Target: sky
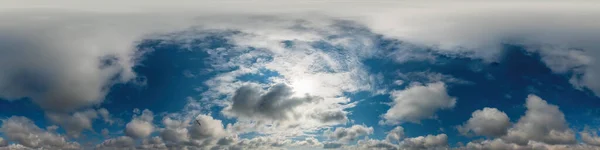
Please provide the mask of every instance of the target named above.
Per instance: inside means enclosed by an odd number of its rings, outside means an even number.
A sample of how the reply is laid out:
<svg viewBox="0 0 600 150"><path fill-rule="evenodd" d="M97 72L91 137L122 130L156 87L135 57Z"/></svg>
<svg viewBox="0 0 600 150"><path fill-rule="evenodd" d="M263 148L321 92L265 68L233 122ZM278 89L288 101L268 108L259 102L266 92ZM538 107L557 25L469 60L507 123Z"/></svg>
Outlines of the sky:
<svg viewBox="0 0 600 150"><path fill-rule="evenodd" d="M600 43L600 2L580 0L570 1L468 1L360 1L356 0L334 1L201 1L182 0L168 1L142 0L120 1L115 0L97 1L60 0L54 1L22 1L2 0L0 7L0 150L27 149L135 149L246 150L287 149L292 150L325 149L360 150L441 150L502 149L579 150L600 149Z"/></svg>

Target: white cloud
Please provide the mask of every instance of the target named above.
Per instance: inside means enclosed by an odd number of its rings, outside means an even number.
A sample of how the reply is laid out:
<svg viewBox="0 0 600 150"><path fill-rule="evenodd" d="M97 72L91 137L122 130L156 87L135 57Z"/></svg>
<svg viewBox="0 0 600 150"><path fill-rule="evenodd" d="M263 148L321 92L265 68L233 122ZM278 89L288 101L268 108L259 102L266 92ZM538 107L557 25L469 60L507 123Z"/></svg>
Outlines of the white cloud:
<svg viewBox="0 0 600 150"><path fill-rule="evenodd" d="M386 137L386 141L391 142L398 142L402 139L404 138L404 128L400 126L398 126L396 127L390 131L388 133Z"/></svg>
<svg viewBox="0 0 600 150"><path fill-rule="evenodd" d="M354 125L348 128L340 127L336 128L333 132L331 131L326 131L324 134L328 137L335 140L346 143L356 141L359 137L366 136L372 134L373 134L373 129L372 127L368 127L361 125Z"/></svg>
<svg viewBox="0 0 600 150"><path fill-rule="evenodd" d="M2 127L0 127L0 130L7 139L7 140L23 146L23 147L37 149L39 148L44 149L80 149L80 145L76 142L69 142L66 137L55 133L48 132L40 128L33 123L30 119L24 117L14 116L2 121Z"/></svg>
<svg viewBox="0 0 600 150"><path fill-rule="evenodd" d="M571 144L575 143L575 133L569 128L564 116L557 106L549 104L546 101L535 95L528 95L526 105L527 111L512 128L509 129L507 135L501 138L506 141L522 145L526 145L530 141L542 142L549 144Z"/></svg>
<svg viewBox="0 0 600 150"><path fill-rule="evenodd" d="M446 134L439 134L437 135L433 135L421 136L412 138L408 138L404 139L402 143L400 145L405 148L412 149L430 149L447 147L448 143L448 138Z"/></svg>
<svg viewBox="0 0 600 150"><path fill-rule="evenodd" d="M383 115L382 123L387 124L398 124L402 122L418 122L422 119L431 118L435 116L435 112L442 109L449 109L454 107L456 103L456 98L449 96L446 90L446 85L442 82L435 83L431 83L426 85L414 85L404 90L391 92L391 97L394 101L391 108Z"/></svg>
<svg viewBox="0 0 600 150"><path fill-rule="evenodd" d="M457 128L461 134L465 135L469 135L473 134L479 136L497 137L505 135L507 133L507 129L511 126L510 120L507 115L503 112L495 108L490 108L486 107L481 110L477 110L472 113L472 117L466 122L462 126L458 126Z"/></svg>
<svg viewBox="0 0 600 150"><path fill-rule="evenodd" d="M153 113L149 110L145 109L140 116L138 116L134 115L132 119L129 123L126 124L125 133L128 136L134 138L144 138L148 136L153 132L155 127L154 126L152 122L154 117Z"/></svg>
<svg viewBox="0 0 600 150"><path fill-rule="evenodd" d="M594 132L586 131L582 131L584 132L580 132L581 138L582 141L587 144L596 146L600 146L600 137Z"/></svg>

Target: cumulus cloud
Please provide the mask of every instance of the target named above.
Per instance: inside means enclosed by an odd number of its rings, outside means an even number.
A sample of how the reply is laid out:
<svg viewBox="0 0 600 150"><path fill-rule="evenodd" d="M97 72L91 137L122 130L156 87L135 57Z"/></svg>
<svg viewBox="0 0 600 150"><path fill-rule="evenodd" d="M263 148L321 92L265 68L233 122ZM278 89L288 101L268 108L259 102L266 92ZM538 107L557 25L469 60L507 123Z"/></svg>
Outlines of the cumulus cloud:
<svg viewBox="0 0 600 150"><path fill-rule="evenodd" d="M155 127L154 126L152 122L154 117L153 113L149 110L145 109L140 116L138 116L134 115L132 120L128 123L126 124L125 133L128 136L134 138L143 138L148 136L153 132Z"/></svg>
<svg viewBox="0 0 600 150"><path fill-rule="evenodd" d="M546 101L535 95L528 95L526 105L527 111L512 128L509 129L507 135L503 139L510 142L525 145L530 141L542 142L548 144L571 144L575 143L575 134L568 126L563 113L559 110L558 106L548 104Z"/></svg>
<svg viewBox="0 0 600 150"><path fill-rule="evenodd" d="M388 133L386 137L386 140L389 142L399 142L403 137L404 139L404 128L400 126L398 126L396 127L390 131Z"/></svg>
<svg viewBox="0 0 600 150"><path fill-rule="evenodd" d="M448 142L448 138L446 134L437 134L439 135L434 135L420 136L412 138L408 138L404 139L401 145L403 147L410 149L427 149L440 148L447 147Z"/></svg>
<svg viewBox="0 0 600 150"><path fill-rule="evenodd" d="M135 141L131 137L125 136L120 136L120 137L109 139L106 140L96 146L96 149L105 150L120 149L118 150L133 149L135 148Z"/></svg>
<svg viewBox="0 0 600 150"><path fill-rule="evenodd" d="M219 138L224 137L227 135L227 131L225 130L221 120L215 119L213 117L205 115L200 115L195 119L201 124L199 125L192 125L190 129L189 130L190 134L190 138L195 139L196 139Z"/></svg>
<svg viewBox="0 0 600 150"><path fill-rule="evenodd" d="M329 131L325 133L326 136L332 139L339 140L337 141L344 142L349 142L356 141L359 137L368 135L373 134L373 128L371 127L367 127L363 125L354 125L348 128L340 127L336 128L333 132Z"/></svg>
<svg viewBox="0 0 600 150"><path fill-rule="evenodd" d="M233 126L234 132L261 132L271 134L277 133L278 134L299 135L306 131L316 130L323 127L345 123L348 121L346 108L354 107L354 104L346 104L350 101L345 98L331 98L325 99L321 97L304 94L296 95L293 88L285 84L276 84L263 91L259 86L244 86L239 88L232 97L231 103L222 112L227 116L235 117L239 120Z"/></svg>
<svg viewBox="0 0 600 150"><path fill-rule="evenodd" d="M2 126L0 130L7 139L7 140L23 146L23 147L28 148L39 149L37 148L46 149L80 149L80 145L76 142L72 142L68 141L66 137L55 133L48 132L42 129L35 125L33 121L24 117L14 116L2 121Z"/></svg>
<svg viewBox="0 0 600 150"><path fill-rule="evenodd" d="M435 112L442 109L449 109L454 107L456 103L456 98L449 96L446 90L446 86L442 81L425 85L415 85L403 90L391 92L391 97L393 101L392 107L383 115L382 123L387 124L398 124L402 122L420 122L421 119L431 118L435 116Z"/></svg>
<svg viewBox="0 0 600 150"><path fill-rule="evenodd" d="M580 132L581 140L585 143L590 145L599 146L600 146L600 138L595 132L583 131L584 132Z"/></svg>
<svg viewBox="0 0 600 150"><path fill-rule="evenodd" d="M507 133L507 129L511 126L510 120L507 115L503 112L495 108L490 108L486 107L481 110L477 110L472 113L472 117L466 122L462 126L458 126L457 128L461 134L465 135L469 135L473 134L479 136L497 137L505 135Z"/></svg>
<svg viewBox="0 0 600 150"><path fill-rule="evenodd" d="M71 115L63 113L56 113L50 112L46 113L46 116L50 121L55 123L65 129L68 135L74 137L78 137L81 131L86 130L94 131L93 130L92 126L93 120L95 120L98 116L98 114L96 110L92 109L87 109L87 110L76 112Z"/></svg>
<svg viewBox="0 0 600 150"><path fill-rule="evenodd" d="M286 120L295 115L294 108L305 103L316 101L321 99L317 97L310 97L310 96L298 98L296 97L292 97L293 92L291 87L283 84L279 84L272 87L265 93L261 94L259 90L254 87L245 86L238 89L232 99L233 103L230 109L233 114L240 117L253 117L270 119L275 120Z"/></svg>
<svg viewBox="0 0 600 150"><path fill-rule="evenodd" d="M488 140L474 141L470 142L465 146L455 148L461 150L463 149L468 150L493 150L500 149L523 150L578 150L583 150L600 149L600 147L595 146L591 145L581 144L562 144L554 145L538 142L533 141L529 141L526 145L521 145L513 143L507 142L501 139L496 139L492 140Z"/></svg>

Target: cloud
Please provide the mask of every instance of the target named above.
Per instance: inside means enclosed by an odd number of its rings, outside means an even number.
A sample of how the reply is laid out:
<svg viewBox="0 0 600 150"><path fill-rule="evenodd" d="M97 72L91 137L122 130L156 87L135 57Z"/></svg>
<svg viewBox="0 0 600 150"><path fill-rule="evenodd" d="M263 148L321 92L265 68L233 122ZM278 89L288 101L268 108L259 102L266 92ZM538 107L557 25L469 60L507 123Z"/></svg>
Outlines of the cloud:
<svg viewBox="0 0 600 150"><path fill-rule="evenodd" d="M527 111L512 128L509 129L507 135L501 139L509 142L518 144L525 145L530 141L542 142L548 144L572 144L576 142L574 132L569 128L564 116L557 106L549 104L546 101L535 95L528 95L526 105Z"/></svg>
<svg viewBox="0 0 600 150"><path fill-rule="evenodd" d="M45 149L80 149L80 145L76 142L69 142L65 136L59 135L55 133L48 132L42 129L35 125L33 121L24 117L14 116L2 121L2 127L0 127L0 130L7 139L7 140L23 146L23 147L36 149L40 148Z"/></svg>
<svg viewBox="0 0 600 150"><path fill-rule="evenodd" d="M105 150L118 149L122 150L129 149L134 149L135 147L135 141L131 137L125 136L120 136L120 137L109 139L106 140L96 146L96 149Z"/></svg>
<svg viewBox="0 0 600 150"><path fill-rule="evenodd" d="M344 109L354 107L355 104L345 104L350 101L345 98L331 98L325 99L321 97L304 94L299 95L295 95L293 88L285 84L276 84L263 91L257 86L244 86L239 88L232 97L231 103L223 109L222 113L229 116L239 119L233 126L233 130L240 133L251 132L261 132L267 134L278 134L299 135L306 131L313 131L324 127L348 122L347 113Z"/></svg>
<svg viewBox="0 0 600 150"><path fill-rule="evenodd" d="M323 146L324 149L336 149L342 147L342 144L340 143L328 142L330 143L325 143Z"/></svg>
<svg viewBox="0 0 600 150"><path fill-rule="evenodd" d="M139 147L141 149L156 150L163 149L161 150L166 150L168 149L166 145L160 137L153 137L149 139L144 139Z"/></svg>
<svg viewBox="0 0 600 150"><path fill-rule="evenodd" d="M2 138L0 136L0 147L4 147L8 145L8 142Z"/></svg>
<svg viewBox="0 0 600 150"><path fill-rule="evenodd" d="M581 139L584 143L595 146L600 146L600 137L594 132L590 132L582 131L584 132L580 132Z"/></svg>
<svg viewBox="0 0 600 150"><path fill-rule="evenodd" d="M403 137L404 139L404 128L400 126L398 126L391 130L390 130L386 136L386 141L391 142L399 142Z"/></svg>
<svg viewBox="0 0 600 150"><path fill-rule="evenodd" d="M195 124L191 126L189 130L190 136L190 138L195 139L201 140L206 139L216 139L227 136L227 131L225 130L221 120L215 119L213 117L205 115L200 115L196 117L196 119L199 123L200 121L200 125Z"/></svg>
<svg viewBox="0 0 600 150"><path fill-rule="evenodd" d="M382 123L387 124L398 124L402 122L418 122L422 119L431 118L435 116L435 112L439 110L453 108L456 103L456 98L449 96L446 90L446 86L442 81L425 85L414 85L404 90L391 92L391 97L394 101L391 108L383 115Z"/></svg>
<svg viewBox="0 0 600 150"><path fill-rule="evenodd" d="M377 140L368 139L366 140L360 140L358 141L355 149L364 150L374 150L372 149L379 150L396 150L400 149L398 145L393 144L387 141L383 141Z"/></svg>
<svg viewBox="0 0 600 150"><path fill-rule="evenodd" d="M60 126L65 129L68 135L74 137L79 137L80 133L84 130L88 130L93 131L92 124L94 119L95 120L98 116L98 114L96 110L92 109L87 109L87 110L76 112L71 115L64 113L58 113L48 112L46 113L46 117L52 122Z"/></svg>
<svg viewBox="0 0 600 150"><path fill-rule="evenodd" d="M400 73L399 72L398 77L404 80L409 81L416 82L429 83L440 82L454 84L472 84L472 82L465 80L453 77L454 76L439 73L435 72L426 71L422 72L418 72ZM397 81L401 81L403 80L399 80Z"/></svg>
<svg viewBox="0 0 600 150"><path fill-rule="evenodd" d="M134 138L144 138L148 136L153 132L155 127L154 126L152 122L154 117L153 113L149 110L145 109L140 116L138 116L134 115L132 120L128 123L126 124L125 133L128 136Z"/></svg>
<svg viewBox="0 0 600 150"><path fill-rule="evenodd" d="M254 87L245 86L238 89L232 99L233 103L229 110L235 115L240 117L257 118L264 118L270 120L286 120L294 116L294 108L305 103L316 101L321 99L317 97L301 97L303 98L292 97L293 92L291 87L283 84L279 84L271 87L266 93L262 94Z"/></svg>
<svg viewBox="0 0 600 150"><path fill-rule="evenodd" d="M529 141L526 145L521 145L507 142L501 139L493 139L495 140L490 140L474 141L470 142L465 146L459 147L455 149L462 150L462 149L469 150L492 150L501 149L524 150L564 150L568 149L571 150L580 150L599 149L600 147L595 146L591 145L581 144L572 144L566 145L562 144L554 145L543 143L533 141Z"/></svg>
<svg viewBox="0 0 600 150"><path fill-rule="evenodd" d="M427 149L440 148L447 147L448 142L448 138L446 134L440 134L436 135L432 135L422 136L411 138L405 138L401 144L402 147L410 149Z"/></svg>
<svg viewBox="0 0 600 150"><path fill-rule="evenodd" d="M115 122L114 121L111 116L108 110L104 108L101 108L97 110L98 113L102 118L105 122L111 125Z"/></svg>
<svg viewBox="0 0 600 150"><path fill-rule="evenodd" d="M462 126L458 126L457 128L461 134L466 135L474 134L475 135L480 136L497 137L505 135L507 133L507 129L511 126L510 120L507 115L503 112L495 108L490 108L486 107L481 110L477 110L472 113L472 117L466 122Z"/></svg>
<svg viewBox="0 0 600 150"><path fill-rule="evenodd" d="M329 131L324 133L328 138L334 139L338 141L347 143L350 142L356 141L359 137L368 135L373 134L373 129L372 127L368 127L361 125L354 125L348 128L340 127L336 128L333 132Z"/></svg>

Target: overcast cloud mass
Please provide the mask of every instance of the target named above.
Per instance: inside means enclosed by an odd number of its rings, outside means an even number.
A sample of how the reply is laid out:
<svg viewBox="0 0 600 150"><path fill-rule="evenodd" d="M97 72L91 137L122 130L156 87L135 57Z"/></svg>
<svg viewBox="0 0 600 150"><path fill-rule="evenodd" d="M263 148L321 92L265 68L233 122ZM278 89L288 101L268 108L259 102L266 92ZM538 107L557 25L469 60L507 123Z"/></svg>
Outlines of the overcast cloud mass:
<svg viewBox="0 0 600 150"><path fill-rule="evenodd" d="M570 1L504 1L496 0L474 1L355 1L198 1L184 0L80 1L74 0L34 1L0 0L0 149L217 149L221 150L254 149L383 149L387 150L416 149L600 149L600 41L600 2L580 0Z"/></svg>

